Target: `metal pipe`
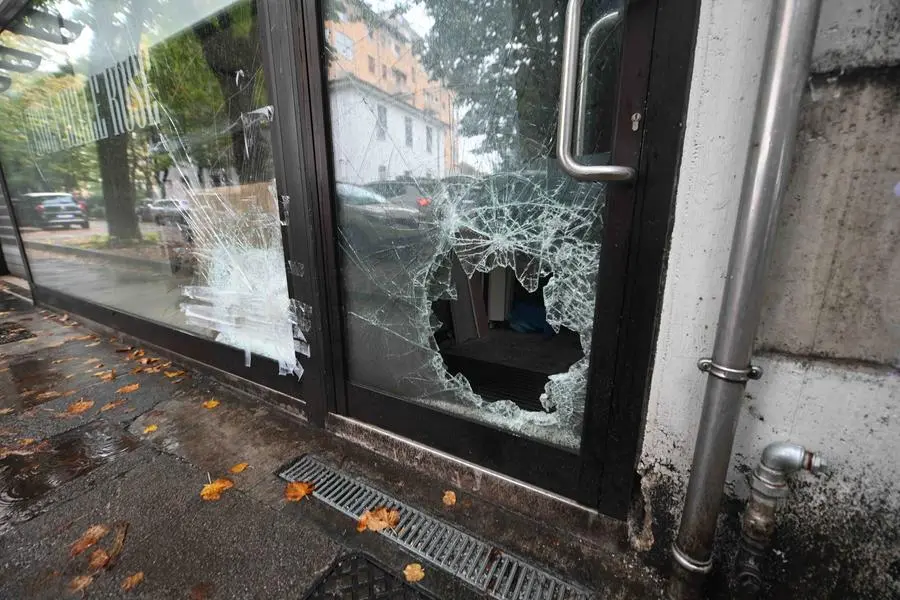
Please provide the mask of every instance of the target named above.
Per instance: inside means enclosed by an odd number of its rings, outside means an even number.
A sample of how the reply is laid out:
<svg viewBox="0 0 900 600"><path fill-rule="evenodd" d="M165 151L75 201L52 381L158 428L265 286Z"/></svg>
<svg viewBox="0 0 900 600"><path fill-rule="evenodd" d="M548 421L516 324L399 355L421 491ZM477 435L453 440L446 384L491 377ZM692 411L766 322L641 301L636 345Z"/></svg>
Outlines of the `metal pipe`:
<svg viewBox="0 0 900 600"><path fill-rule="evenodd" d="M797 133L799 106L808 75L810 58L821 0L775 0L771 16L766 53L754 118L750 147L741 190L740 201L712 358L700 362L700 368L709 373L680 528L673 549L674 571L667 590L671 598L687 598L695 596L712 565L712 546L746 381L762 373L750 364L754 340L760 317L766 272Z"/></svg>
<svg viewBox="0 0 900 600"><path fill-rule="evenodd" d="M752 477L751 484L751 494L742 518L742 531L740 547L736 559L736 591L739 599L749 600L757 597L762 584L763 564L775 533L775 514L778 502L788 494L787 482L789 475L800 470L807 470L813 473L823 472L827 467L826 462L821 456L807 451L804 447L786 442L775 442L766 447Z"/></svg>
<svg viewBox="0 0 900 600"><path fill-rule="evenodd" d="M587 106L589 86L590 65L594 39L600 31L608 31L617 25L620 21L620 13L617 9L602 16L593 23L586 34L582 47L580 69L580 74L576 114L576 135L575 150L576 156L582 156L584 152L584 145L587 123Z"/></svg>

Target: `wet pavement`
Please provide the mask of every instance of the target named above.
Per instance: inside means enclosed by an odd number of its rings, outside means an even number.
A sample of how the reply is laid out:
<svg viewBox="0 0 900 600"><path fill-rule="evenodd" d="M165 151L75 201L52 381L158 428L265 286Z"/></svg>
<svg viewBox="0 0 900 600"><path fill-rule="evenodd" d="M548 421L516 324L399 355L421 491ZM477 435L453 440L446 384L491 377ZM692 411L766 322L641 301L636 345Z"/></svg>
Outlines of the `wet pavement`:
<svg viewBox="0 0 900 600"><path fill-rule="evenodd" d="M146 348L101 335L78 324L76 318L34 309L0 291L0 320L28 330L33 336L0 345L0 598L307 598L324 575L352 556L370 556L386 574L400 577L406 564L419 561L381 535L356 532L356 522L314 499L285 502L285 483L276 476L280 467L307 452L400 498L535 562L551 565L555 573L593 589L603 598L652 598L660 588L642 567L605 548L591 546L554 527L547 515L518 514L483 499L463 493L454 508L440 503L448 482L422 476L397 463L319 429L309 427L280 410ZM481 596L458 579L425 564L426 578L415 585L422 596L447 600L464 600ZM224 476L234 483L215 502L200 497L204 485ZM81 554L73 548L90 531L105 531L104 535ZM122 589L127 576L144 575L129 592ZM245 470L231 471L239 463L247 463Z"/></svg>

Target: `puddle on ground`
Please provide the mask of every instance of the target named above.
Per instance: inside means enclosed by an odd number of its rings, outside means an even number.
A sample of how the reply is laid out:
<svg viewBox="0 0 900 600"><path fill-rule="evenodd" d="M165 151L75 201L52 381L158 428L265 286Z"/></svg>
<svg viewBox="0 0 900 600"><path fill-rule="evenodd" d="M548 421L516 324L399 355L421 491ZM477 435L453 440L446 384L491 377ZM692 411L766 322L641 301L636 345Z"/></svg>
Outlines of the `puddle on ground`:
<svg viewBox="0 0 900 600"><path fill-rule="evenodd" d="M140 443L125 431L101 420L53 437L39 444L18 449L0 460L0 533L4 533L11 525L32 519L43 511L41 500L50 492L68 482L114 460L119 456L136 448Z"/></svg>
<svg viewBox="0 0 900 600"><path fill-rule="evenodd" d="M51 361L37 358L29 358L9 364L7 370L0 374L0 408L14 408L20 410L26 410L60 396L47 393L52 389L53 385L63 377L59 371L51 367Z"/></svg>

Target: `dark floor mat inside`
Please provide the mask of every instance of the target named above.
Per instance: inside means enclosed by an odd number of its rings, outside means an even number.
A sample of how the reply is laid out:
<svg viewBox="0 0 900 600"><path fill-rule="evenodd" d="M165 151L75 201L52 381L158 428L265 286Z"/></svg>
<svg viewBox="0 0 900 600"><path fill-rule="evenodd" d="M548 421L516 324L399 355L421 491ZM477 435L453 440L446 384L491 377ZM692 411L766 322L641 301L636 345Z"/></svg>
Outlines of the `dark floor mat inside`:
<svg viewBox="0 0 900 600"><path fill-rule="evenodd" d="M0 323L0 345L35 337L35 335L17 323L13 322L6 322L4 323Z"/></svg>
<svg viewBox="0 0 900 600"><path fill-rule="evenodd" d="M326 575L306 598L306 600L435 600L434 597L414 588L399 577L391 574L365 555L357 554L340 558Z"/></svg>

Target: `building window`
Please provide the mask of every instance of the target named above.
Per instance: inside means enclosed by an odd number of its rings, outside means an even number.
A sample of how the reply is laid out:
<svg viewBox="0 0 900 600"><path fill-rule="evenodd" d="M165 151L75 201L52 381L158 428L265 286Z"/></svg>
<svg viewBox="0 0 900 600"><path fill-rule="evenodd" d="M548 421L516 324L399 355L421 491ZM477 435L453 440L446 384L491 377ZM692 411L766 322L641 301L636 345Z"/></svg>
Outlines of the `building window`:
<svg viewBox="0 0 900 600"><path fill-rule="evenodd" d="M431 127L426 126L426 150L429 154L433 152L433 131Z"/></svg>
<svg viewBox="0 0 900 600"><path fill-rule="evenodd" d="M386 65L382 65L382 77L383 79L387 79L387 67Z"/></svg>
<svg viewBox="0 0 900 600"><path fill-rule="evenodd" d="M378 178L383 181L387 179L387 167L384 165L380 165L378 168Z"/></svg>
<svg viewBox="0 0 900 600"><path fill-rule="evenodd" d="M404 117L405 129L405 142L407 147L412 147L413 143L413 125L411 117Z"/></svg>
<svg viewBox="0 0 900 600"><path fill-rule="evenodd" d="M405 86L407 79L406 74L394 68L393 73L396 85L401 86Z"/></svg>
<svg viewBox="0 0 900 600"><path fill-rule="evenodd" d="M376 138L383 141L386 137L387 125L387 116L386 107L382 105L377 105Z"/></svg>
<svg viewBox="0 0 900 600"><path fill-rule="evenodd" d="M368 69L370 73L375 73L376 71L376 65L374 57L370 55L369 57L368 55Z"/></svg>
<svg viewBox="0 0 900 600"><path fill-rule="evenodd" d="M335 37L335 47L340 55L347 59L353 59L353 42L351 38L342 32L336 32Z"/></svg>
<svg viewBox="0 0 900 600"><path fill-rule="evenodd" d="M399 57L400 53L400 47L399 43L394 43L394 47L393 45L394 50L394 54Z"/></svg>

